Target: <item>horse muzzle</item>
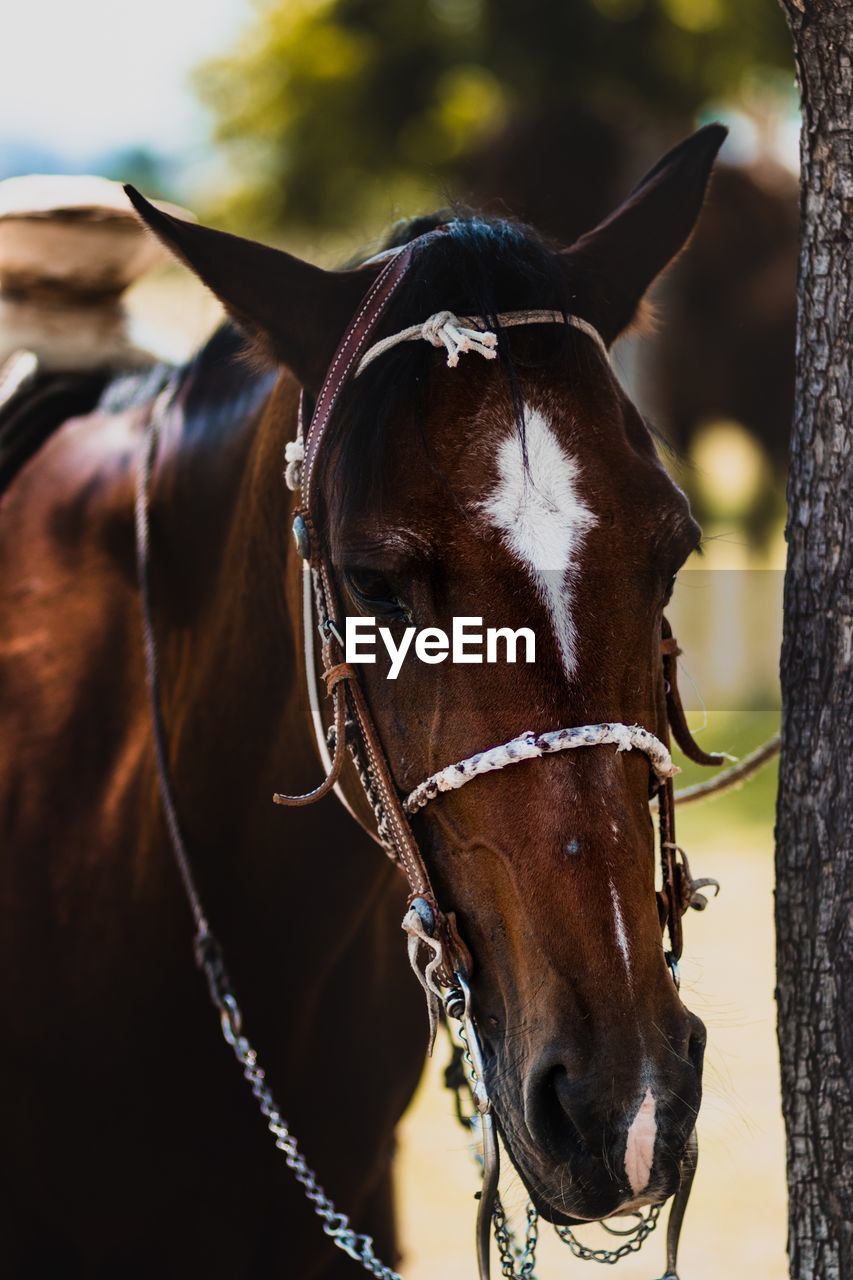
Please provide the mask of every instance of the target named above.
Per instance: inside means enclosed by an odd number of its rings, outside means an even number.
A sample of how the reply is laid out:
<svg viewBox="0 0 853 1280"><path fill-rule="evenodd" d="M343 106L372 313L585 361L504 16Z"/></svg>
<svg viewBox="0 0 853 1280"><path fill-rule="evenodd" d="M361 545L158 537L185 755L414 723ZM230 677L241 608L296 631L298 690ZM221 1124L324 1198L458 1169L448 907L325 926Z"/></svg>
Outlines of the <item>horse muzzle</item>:
<svg viewBox="0 0 853 1280"><path fill-rule="evenodd" d="M698 1019L689 1014L686 1050L655 1070L646 1064L640 1078L625 1082L618 1067L599 1065L583 1077L573 1077L561 1063L546 1056L514 1086L496 1062L490 1092L505 1147L541 1216L558 1224L596 1220L666 1200L679 1186L680 1172L701 1100L701 1075L704 1029Z"/></svg>

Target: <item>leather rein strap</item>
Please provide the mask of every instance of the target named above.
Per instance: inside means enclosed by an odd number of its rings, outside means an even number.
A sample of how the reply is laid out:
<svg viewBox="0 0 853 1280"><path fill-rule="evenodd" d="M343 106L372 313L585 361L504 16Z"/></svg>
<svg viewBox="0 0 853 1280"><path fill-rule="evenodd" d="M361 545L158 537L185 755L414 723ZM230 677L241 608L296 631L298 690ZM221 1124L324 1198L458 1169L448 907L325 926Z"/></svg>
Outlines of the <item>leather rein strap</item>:
<svg viewBox="0 0 853 1280"><path fill-rule="evenodd" d="M666 958L678 986L678 965L683 949L683 916L693 903L693 885L685 857L676 840L675 819L675 801L673 779L669 777L661 781L658 793L660 846L662 885L660 904L661 927L669 930L670 950ZM688 727L677 683L677 659L681 652L668 620L665 616L662 621L661 660L663 682L664 706L661 720L665 742L668 746L670 731L684 754L696 763L718 767L724 760L723 756L704 752L695 741Z"/></svg>

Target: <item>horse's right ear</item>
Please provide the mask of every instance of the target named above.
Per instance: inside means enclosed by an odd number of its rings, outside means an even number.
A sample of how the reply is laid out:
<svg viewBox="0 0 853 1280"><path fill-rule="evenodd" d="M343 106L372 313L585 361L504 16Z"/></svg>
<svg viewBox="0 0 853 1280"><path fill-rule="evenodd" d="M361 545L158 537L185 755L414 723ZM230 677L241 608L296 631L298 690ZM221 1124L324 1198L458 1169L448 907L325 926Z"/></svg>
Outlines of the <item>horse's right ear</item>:
<svg viewBox="0 0 853 1280"><path fill-rule="evenodd" d="M187 265L220 300L237 324L273 359L287 365L308 390L316 395L346 327L380 267L346 271L327 271L262 244L174 217L153 205L128 184L124 190L142 220L174 255Z"/></svg>
<svg viewBox="0 0 853 1280"><path fill-rule="evenodd" d="M592 321L609 344L631 323L649 286L686 245L700 213L712 165L728 131L717 123L698 130L661 158L612 214L561 254L574 291L582 300L584 317Z"/></svg>

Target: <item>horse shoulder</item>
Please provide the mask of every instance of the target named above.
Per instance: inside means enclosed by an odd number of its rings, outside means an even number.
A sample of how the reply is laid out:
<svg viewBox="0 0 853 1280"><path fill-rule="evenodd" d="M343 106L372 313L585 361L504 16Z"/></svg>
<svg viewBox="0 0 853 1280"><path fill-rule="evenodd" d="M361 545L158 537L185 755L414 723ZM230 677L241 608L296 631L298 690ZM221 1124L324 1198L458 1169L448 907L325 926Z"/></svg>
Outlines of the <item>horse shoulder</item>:
<svg viewBox="0 0 853 1280"><path fill-rule="evenodd" d="M115 772L128 773L126 754L135 738L134 725L141 712L139 627L135 588L133 517L134 465L140 441L141 413L137 410L118 414L95 413L67 421L13 481L0 506L0 754L0 784L9 803L1 805L11 838L24 839L27 829L38 829L64 798L75 812L84 797L104 814L104 796L94 791L115 786Z"/></svg>

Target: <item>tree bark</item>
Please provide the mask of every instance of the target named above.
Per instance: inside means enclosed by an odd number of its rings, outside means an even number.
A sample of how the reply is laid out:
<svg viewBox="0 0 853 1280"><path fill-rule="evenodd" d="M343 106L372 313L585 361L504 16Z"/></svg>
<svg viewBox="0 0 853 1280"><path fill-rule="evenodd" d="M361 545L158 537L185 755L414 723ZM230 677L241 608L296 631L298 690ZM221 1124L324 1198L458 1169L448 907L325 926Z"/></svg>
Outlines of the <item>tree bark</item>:
<svg viewBox="0 0 853 1280"><path fill-rule="evenodd" d="M798 292L797 380L788 493L788 552L782 656L783 744L777 812L776 904L778 1029L787 1142L790 1276L796 1280L845 1280L853 1275L853 1198L849 1168L853 1132L850 932L853 726L851 651L853 644L851 561L851 441L847 424L853 387L850 339L853 293L853 256L850 243L853 206L853 67L853 3L849 0L781 0L793 36L803 115L801 139L801 237Z"/></svg>

